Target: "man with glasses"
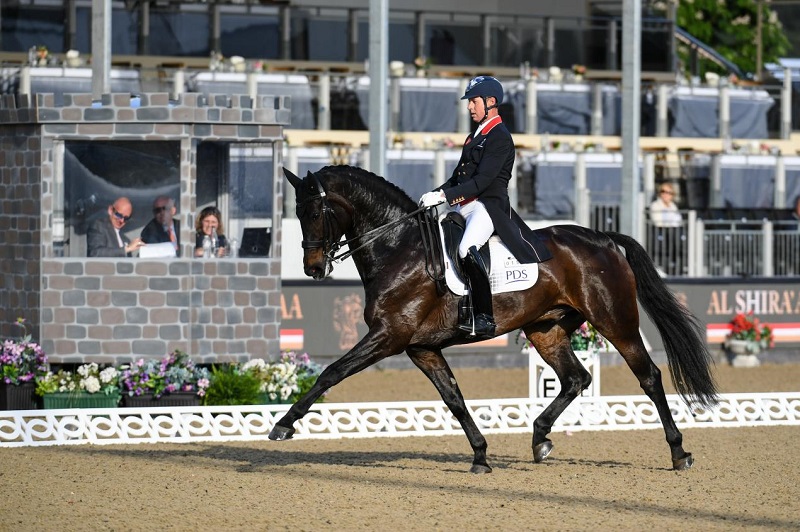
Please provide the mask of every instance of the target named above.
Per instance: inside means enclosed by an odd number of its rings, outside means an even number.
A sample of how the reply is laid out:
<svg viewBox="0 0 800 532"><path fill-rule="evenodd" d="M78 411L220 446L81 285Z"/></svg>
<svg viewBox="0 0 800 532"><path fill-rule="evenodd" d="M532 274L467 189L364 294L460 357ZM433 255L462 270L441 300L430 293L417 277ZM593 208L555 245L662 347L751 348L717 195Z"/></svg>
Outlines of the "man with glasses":
<svg viewBox="0 0 800 532"><path fill-rule="evenodd" d="M176 256L180 256L180 239L179 241L180 229L179 221L173 218L176 213L176 207L173 199L168 196L161 196L155 198L153 206L153 213L154 217L144 228L141 233L141 238L146 244L167 243L171 243L174 248Z"/></svg>
<svg viewBox="0 0 800 532"><path fill-rule="evenodd" d="M129 198L121 197L108 207L108 217L102 217L91 224L87 231L87 251L89 257L130 257L132 252L136 251L145 244L140 237L131 242L121 231L131 217L133 208Z"/></svg>

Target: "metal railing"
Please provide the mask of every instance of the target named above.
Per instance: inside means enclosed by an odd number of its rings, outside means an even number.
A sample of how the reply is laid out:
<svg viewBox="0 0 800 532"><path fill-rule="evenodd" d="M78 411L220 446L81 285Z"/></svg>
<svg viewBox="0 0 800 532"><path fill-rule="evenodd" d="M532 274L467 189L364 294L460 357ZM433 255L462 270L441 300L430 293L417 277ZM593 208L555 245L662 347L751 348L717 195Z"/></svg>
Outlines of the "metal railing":
<svg viewBox="0 0 800 532"><path fill-rule="evenodd" d="M800 275L800 220L741 219L703 220L695 210L680 211L684 219L679 227L659 227L648 219L643 223L643 234L634 235L645 247L659 271L667 276L708 277L795 276ZM590 227L602 231L618 230L617 225L619 205L592 204Z"/></svg>

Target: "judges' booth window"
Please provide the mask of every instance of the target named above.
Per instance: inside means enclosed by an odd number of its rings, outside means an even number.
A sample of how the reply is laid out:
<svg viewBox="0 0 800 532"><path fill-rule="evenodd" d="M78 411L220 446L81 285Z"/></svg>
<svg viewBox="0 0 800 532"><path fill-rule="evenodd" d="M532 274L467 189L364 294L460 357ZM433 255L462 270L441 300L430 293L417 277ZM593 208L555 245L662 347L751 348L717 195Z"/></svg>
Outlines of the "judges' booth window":
<svg viewBox="0 0 800 532"><path fill-rule="evenodd" d="M273 145L268 143L237 143L230 146L229 171L226 176L228 182L223 184L220 191L221 204L227 212L228 224L228 232L232 247L240 257L263 257L272 255L271 249L272 229L274 216L273 192L274 188Z"/></svg>
<svg viewBox="0 0 800 532"><path fill-rule="evenodd" d="M64 141L62 156L60 144L57 155L64 167L56 170L56 180L54 189L55 203L63 205L63 212L55 208L53 228L54 249L57 256L88 257L87 230L94 223L96 229L106 230L108 247L120 246L112 222L112 216L122 222L118 232L123 240L133 240L139 237L143 229L154 217L154 202L160 195L172 198L178 210L174 216L180 220L180 143L176 141ZM118 211L113 208L120 198L126 198L130 203L130 210L123 208ZM116 256L113 252L99 253L94 256Z"/></svg>

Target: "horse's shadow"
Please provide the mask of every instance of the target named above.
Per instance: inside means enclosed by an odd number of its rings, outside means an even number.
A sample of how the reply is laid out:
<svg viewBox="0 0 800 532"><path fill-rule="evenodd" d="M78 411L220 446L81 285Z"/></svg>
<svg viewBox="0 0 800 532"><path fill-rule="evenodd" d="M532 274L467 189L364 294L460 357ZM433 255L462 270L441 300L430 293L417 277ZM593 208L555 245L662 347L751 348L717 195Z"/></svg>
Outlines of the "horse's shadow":
<svg viewBox="0 0 800 532"><path fill-rule="evenodd" d="M444 467L445 471L467 471L472 458L469 453L450 453L426 451L379 451L361 450L357 451L341 450L310 451L293 449L286 446L279 448L273 443L265 443L264 447L240 446L235 443L223 444L208 444L196 443L190 451L178 444L174 448L141 446L132 447L72 447L65 449L74 452L86 452L96 455L117 455L121 457L174 462L179 462L185 459L188 465L198 458L204 458L216 461L221 465L228 464L239 472L256 472L275 467L291 467L299 465L343 465L370 468L432 469L427 464L437 464ZM526 459L515 456L496 454L489 457L492 467L496 469L512 469L525 470L535 467L574 465L599 468L615 468L640 469L632 463L612 460L593 460L549 457L543 464L534 464L532 458ZM658 470L663 468L646 468L650 470Z"/></svg>

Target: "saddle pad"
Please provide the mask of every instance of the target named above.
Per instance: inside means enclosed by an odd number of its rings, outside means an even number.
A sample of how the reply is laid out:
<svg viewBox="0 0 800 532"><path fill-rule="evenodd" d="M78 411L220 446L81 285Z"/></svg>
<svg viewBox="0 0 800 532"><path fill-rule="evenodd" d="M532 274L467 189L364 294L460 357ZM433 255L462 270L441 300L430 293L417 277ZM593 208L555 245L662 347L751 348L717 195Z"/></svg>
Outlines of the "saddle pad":
<svg viewBox="0 0 800 532"><path fill-rule="evenodd" d="M492 236L489 241L489 246L491 258L490 273L490 281L492 294L524 290L533 287L538 277L538 263L526 264L520 264L503 243L497 236ZM461 281L455 272L451 259L445 254L444 260L445 264L445 277L448 288L456 295L465 295L467 291L465 284ZM440 238L443 239L443 232L440 230ZM444 250L444 241L442 245Z"/></svg>

